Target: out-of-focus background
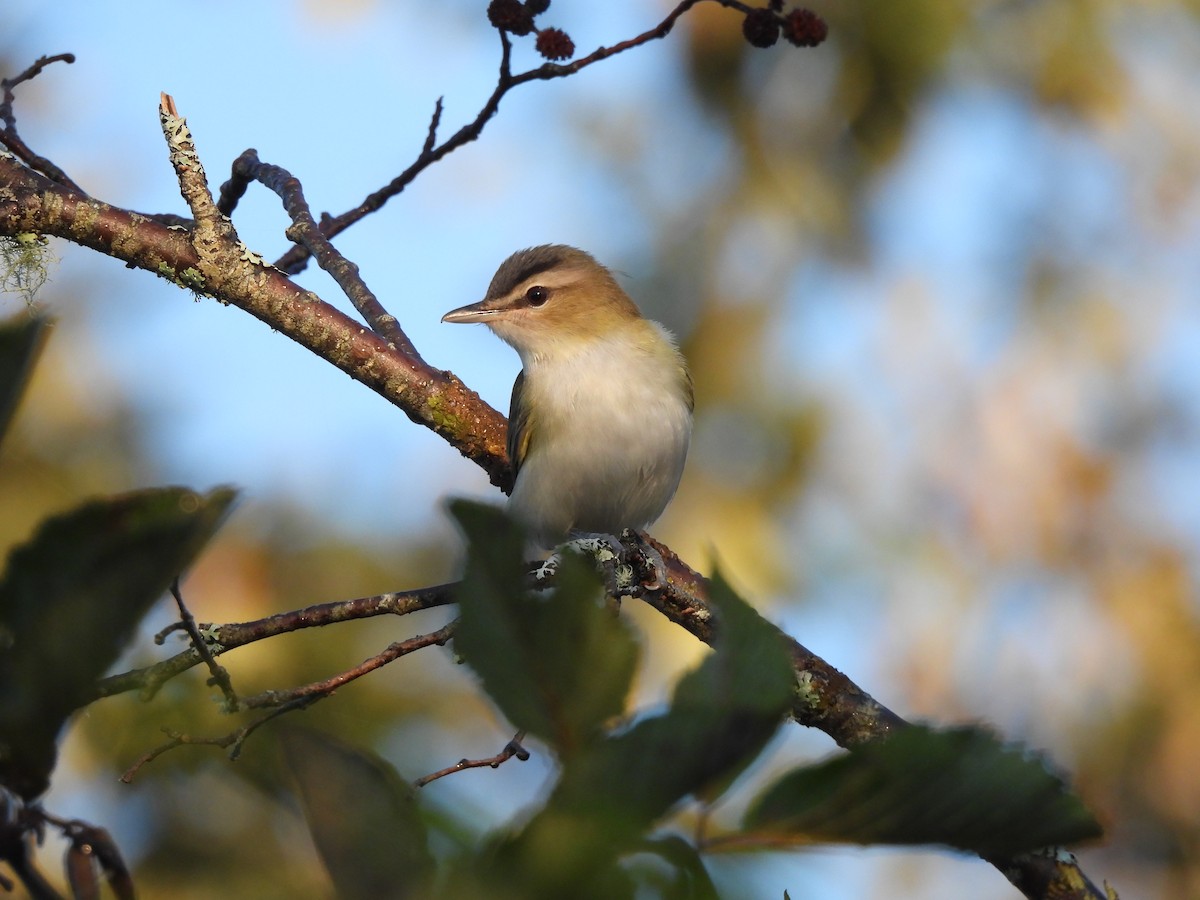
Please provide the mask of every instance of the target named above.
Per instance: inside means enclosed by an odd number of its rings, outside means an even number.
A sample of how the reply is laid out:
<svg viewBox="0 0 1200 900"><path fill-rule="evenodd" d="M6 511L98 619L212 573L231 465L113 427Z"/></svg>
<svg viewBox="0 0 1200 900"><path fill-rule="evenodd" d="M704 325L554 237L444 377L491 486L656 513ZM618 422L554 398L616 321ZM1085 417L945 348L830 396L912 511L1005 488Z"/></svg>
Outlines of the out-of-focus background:
<svg viewBox="0 0 1200 900"><path fill-rule="evenodd" d="M749 48L735 13L701 4L667 38L560 81L514 91L484 134L337 241L425 355L505 409L517 358L485 330L438 325L442 312L480 297L496 265L513 249L549 241L579 244L620 272L630 293L680 336L697 381L697 435L680 495L654 531L701 569L718 562L759 609L902 715L946 724L981 720L1048 753L1108 824L1107 841L1080 854L1085 871L1133 898L1200 898L1200 29L1194 2L880 3L852 0L818 5L832 32L817 50ZM459 542L441 507L446 495L498 498L480 471L380 399L247 316L58 241L50 281L36 299L58 322L0 462L0 542L11 546L43 516L91 494L164 483L239 485L241 506L184 586L200 621L225 621L453 578ZM44 53L76 52L17 92L20 133L97 197L135 210L184 213L157 124L158 91L173 93L215 185L246 146L298 175L315 210L342 211L391 178L418 153L436 98L445 96L444 135L471 118L493 86L499 47L480 0L445 2L92 3L7 0L0 6L0 69L10 76ZM330 892L294 802L281 784L272 736L260 731L234 764L213 748L183 748L151 763L130 787L115 778L171 726L206 735L229 731L198 671L173 682L150 704L125 695L93 705L73 724L47 808L107 825L133 864L143 897L325 896ZM297 718L378 749L409 778L501 748L510 734L448 652L432 649L387 667ZM985 863L939 851L824 849L713 861L716 878L738 896L1007 898L1015 891ZM374 620L268 642L224 658L243 693L323 678L446 616L432 613L414 622ZM480 829L506 821L539 794L550 769L535 760L457 775L425 788L422 801ZM669 3L556 1L540 23L567 29L582 53L651 27ZM629 610L645 637L640 703L656 703L700 651L647 611ZM254 188L234 219L245 242L271 260L287 248L275 196ZM751 779L833 749L827 738L790 725ZM161 657L148 637L174 617L166 603L153 613L126 664ZM310 270L300 281L345 308L327 277ZM0 313L20 314L24 300L6 295ZM538 63L525 39L517 65Z"/></svg>

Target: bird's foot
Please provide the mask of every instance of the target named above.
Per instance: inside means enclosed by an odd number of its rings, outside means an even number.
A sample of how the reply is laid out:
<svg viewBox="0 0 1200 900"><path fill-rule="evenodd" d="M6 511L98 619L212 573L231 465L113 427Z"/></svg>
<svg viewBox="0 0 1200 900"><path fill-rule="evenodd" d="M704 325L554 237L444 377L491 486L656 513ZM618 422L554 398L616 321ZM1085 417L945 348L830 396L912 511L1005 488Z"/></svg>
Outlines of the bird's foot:
<svg viewBox="0 0 1200 900"><path fill-rule="evenodd" d="M591 560L602 577L606 588L612 595L618 597L629 594L632 583L632 570L620 560L624 549L615 536L597 533L572 532L572 539L559 546L543 561L531 570L530 575L535 588L549 587L558 573L564 554L572 552L582 555Z"/></svg>
<svg viewBox="0 0 1200 900"><path fill-rule="evenodd" d="M623 597L636 597L665 588L667 584L667 567L660 553L648 542L643 534L632 529L625 529L620 536L598 533L572 532L572 539L559 546L550 556L531 571L531 578L536 588L549 587L558 573L564 553L575 552L591 559L602 578L607 592L619 602Z"/></svg>
<svg viewBox="0 0 1200 900"><path fill-rule="evenodd" d="M661 554L649 541L644 533L627 527L621 534L622 555L630 567L632 576L640 593L659 591L667 587L667 566Z"/></svg>

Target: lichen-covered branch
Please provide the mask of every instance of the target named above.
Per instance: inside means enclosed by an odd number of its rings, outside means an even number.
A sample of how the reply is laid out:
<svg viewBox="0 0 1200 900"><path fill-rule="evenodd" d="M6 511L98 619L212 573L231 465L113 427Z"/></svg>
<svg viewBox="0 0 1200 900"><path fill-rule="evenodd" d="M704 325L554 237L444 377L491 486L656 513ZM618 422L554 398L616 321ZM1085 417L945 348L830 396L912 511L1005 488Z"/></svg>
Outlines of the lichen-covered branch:
<svg viewBox="0 0 1200 900"><path fill-rule="evenodd" d="M792 718L799 724L819 729L845 748L882 738L909 723L874 699L833 666L781 631L779 637L789 645L797 680L796 697L792 707ZM666 567L666 575L645 571L645 559L627 537L622 538L624 562L632 567L634 582L658 581L663 586L640 594L643 600L705 643L712 643L715 621L708 605L705 579L685 564L666 545L650 540ZM1113 900L1085 876L1074 855L1064 848L1051 848L1010 858L988 858L1029 900Z"/></svg>
<svg viewBox="0 0 1200 900"><path fill-rule="evenodd" d="M497 85L473 120L439 144L441 102L435 109L421 153L409 167L351 211L316 222L305 202L299 182L285 171L243 154L219 202L212 197L192 136L168 97L160 112L172 163L194 220L183 228L90 198L61 170L29 150L16 133L11 87L34 76L54 58L43 58L18 77L2 82L0 142L14 152L0 155L0 235L51 234L104 254L245 311L325 359L402 409L413 421L430 428L487 471L493 482L507 491L512 479L504 447L506 420L452 374L429 367L358 276L355 268L329 245L329 238L383 206L430 166L459 147L478 138L508 92L520 84L569 76L599 61L669 34L677 19L701 0L682 0L651 30L568 63L549 62L523 73L512 73L510 31L498 26L501 54ZM881 737L906 724L833 667L782 633L791 648L798 683L793 713L797 722L821 729L844 747ZM451 602L449 586L316 606L252 622L199 628L211 658L236 647L280 633L369 615L402 614ZM641 598L699 639L711 643L716 624L706 601L706 582L663 545L652 543L666 571L658 571L642 546L622 540L623 562L634 570ZM242 705L275 707L263 717L220 739L196 739L176 735L137 764L184 743L218 743L238 749L248 733L281 712L306 705L397 656L449 636L446 629L399 643L333 679L243 700ZM272 268L240 241L229 217L250 180L259 180L279 193L293 223L288 235L299 243ZM1050 850L1009 860L990 860L1029 897L1103 898L1066 851ZM155 665L110 677L97 685L95 698L133 690L150 697L167 680L206 660L195 646ZM331 271L372 327L363 326L291 281L282 269L298 271L313 254ZM711 0L746 13L748 5L732 0Z"/></svg>
<svg viewBox="0 0 1200 900"><path fill-rule="evenodd" d="M0 156L0 235L35 233L60 237L244 310L321 357L397 406L415 422L430 428L487 471L493 483L505 490L512 484L505 448L506 420L452 374L432 367L389 346L385 340L265 263L222 227L213 225L202 228L195 247L190 232L79 194L35 172L11 156Z"/></svg>
<svg viewBox="0 0 1200 900"><path fill-rule="evenodd" d="M285 231L289 238L309 251L323 269L329 273L373 330L387 341L394 349L413 360L423 362L416 348L401 328L395 317L388 313L360 276L358 266L341 254L321 231L311 212L299 180L282 167L262 162L254 150L245 150L233 163L231 178L222 187L218 206L223 212L230 211L248 183L257 180L276 193L280 197L293 224Z"/></svg>

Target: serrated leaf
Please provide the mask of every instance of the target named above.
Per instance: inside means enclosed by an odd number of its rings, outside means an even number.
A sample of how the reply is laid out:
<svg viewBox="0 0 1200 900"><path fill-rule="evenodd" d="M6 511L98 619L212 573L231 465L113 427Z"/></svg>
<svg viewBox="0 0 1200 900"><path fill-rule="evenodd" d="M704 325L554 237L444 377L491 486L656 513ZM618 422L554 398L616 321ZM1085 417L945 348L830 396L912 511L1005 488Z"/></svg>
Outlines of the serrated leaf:
<svg viewBox="0 0 1200 900"><path fill-rule="evenodd" d="M11 551L0 584L0 696L0 782L29 801L44 791L53 766L55 740L70 713L86 698L93 683L115 661L138 622L212 536L234 499L234 492L222 488L203 496L182 488L159 488L96 500L43 522L31 540Z"/></svg>
<svg viewBox="0 0 1200 900"><path fill-rule="evenodd" d="M481 678L489 695L514 725L548 742L563 759L575 755L598 735L603 722L622 712L637 661L637 645L624 623L602 604L603 592L598 574L584 558L569 554L562 560L553 592L533 592L526 589L522 533L498 508L457 500L450 508L468 538L468 559L457 595L461 616L455 635L455 649Z"/></svg>
<svg viewBox="0 0 1200 900"><path fill-rule="evenodd" d="M713 653L678 684L668 713L640 722L631 729L592 746L567 764L546 806L498 856L502 863L533 878L532 888L550 894L575 891L595 869L625 851L680 800L739 770L761 750L790 706L794 689L794 673L780 634L745 603L717 576L708 593L719 620Z"/></svg>
<svg viewBox="0 0 1200 900"><path fill-rule="evenodd" d="M792 771L768 788L746 813L744 828L796 841L835 841L868 844L943 844L989 857L1004 857L1044 847L1069 844L1101 835L1101 828L1079 798L1039 760L1001 742L993 735L976 727L942 731L912 725L885 740L865 745L824 763Z"/></svg>
<svg viewBox="0 0 1200 900"><path fill-rule="evenodd" d="M428 849L426 830L411 788L389 764L376 755L317 732L294 728L285 730L280 738L286 764L295 780L310 832L340 898L417 898L427 896L434 873L434 861Z"/></svg>
<svg viewBox="0 0 1200 900"><path fill-rule="evenodd" d="M48 322L45 318L24 315L12 317L0 324L0 443L2 441L45 338Z"/></svg>

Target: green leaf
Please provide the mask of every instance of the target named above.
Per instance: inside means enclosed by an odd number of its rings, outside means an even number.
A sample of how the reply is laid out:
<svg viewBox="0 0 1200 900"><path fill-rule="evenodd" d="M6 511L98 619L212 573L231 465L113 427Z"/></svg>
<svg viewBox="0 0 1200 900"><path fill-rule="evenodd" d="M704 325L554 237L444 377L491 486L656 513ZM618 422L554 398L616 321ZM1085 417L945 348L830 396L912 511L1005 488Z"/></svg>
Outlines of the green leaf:
<svg viewBox="0 0 1200 900"><path fill-rule="evenodd" d="M646 896L628 870L615 860L593 872L587 884L569 894L538 893L528 881L503 875L490 865L494 861L485 850L482 856L460 858L445 867L445 879L436 895L441 900L527 900L545 898L568 897L572 900L631 900Z"/></svg>
<svg viewBox="0 0 1200 900"><path fill-rule="evenodd" d="M570 553L563 558L553 592L528 591L522 552L525 538L498 508L455 500L450 508L468 538L468 558L457 598L462 616L455 632L455 648L482 679L487 692L514 725L546 741L566 760L596 739L604 722L621 713L637 663L637 645L623 622L604 605L600 578L586 560Z"/></svg>
<svg viewBox="0 0 1200 900"><path fill-rule="evenodd" d="M296 782L310 832L340 898L417 898L427 896L436 867L428 848L426 830L411 789L388 763L375 755L318 732L289 727L280 734L286 765Z"/></svg>
<svg viewBox="0 0 1200 900"><path fill-rule="evenodd" d="M678 835L669 835L641 841L635 850L653 854L664 860L673 869L673 878L667 883L659 886L658 895L667 900L719 900L719 896L697 848Z"/></svg>
<svg viewBox="0 0 1200 900"><path fill-rule="evenodd" d="M534 878L533 889L547 895L577 891L597 869L627 850L678 801L736 773L759 753L790 706L794 690L794 675L786 648L777 631L746 604L717 576L710 586L710 599L718 618L714 651L700 666L680 681L667 714L644 720L627 731L590 747L576 759L569 760L546 806L500 854L499 859L514 872Z"/></svg>
<svg viewBox="0 0 1200 900"><path fill-rule="evenodd" d="M44 792L54 763L56 737L71 712L88 697L93 682L113 664L138 622L212 536L235 497L233 492L222 488L203 496L182 488L161 488L96 500L44 522L32 538L11 552L0 583L0 707L0 782L29 800Z"/></svg>
<svg viewBox="0 0 1200 900"><path fill-rule="evenodd" d="M867 744L822 764L793 770L764 792L746 814L744 825L749 830L796 841L840 841L867 844L943 844L987 857L1005 857L1047 846L1062 845L1100 836L1101 828L1079 798L1038 760L976 727L940 731L913 725L883 741Z"/></svg>
<svg viewBox="0 0 1200 900"><path fill-rule="evenodd" d="M49 323L46 319L27 315L17 315L0 324L0 441L2 441L43 343Z"/></svg>

